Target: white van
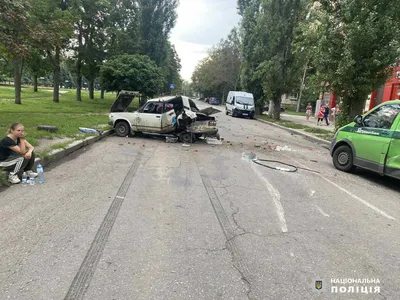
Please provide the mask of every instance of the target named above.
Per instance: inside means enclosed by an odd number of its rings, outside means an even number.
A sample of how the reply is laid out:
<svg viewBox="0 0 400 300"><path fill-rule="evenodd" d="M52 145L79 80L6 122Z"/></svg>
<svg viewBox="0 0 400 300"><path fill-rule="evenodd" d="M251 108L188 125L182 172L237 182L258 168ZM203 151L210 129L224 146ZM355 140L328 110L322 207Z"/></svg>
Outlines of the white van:
<svg viewBox="0 0 400 300"><path fill-rule="evenodd" d="M241 91L229 91L226 102L226 115L231 114L232 117L239 116L243 116L253 118L255 113L255 107L253 94Z"/></svg>

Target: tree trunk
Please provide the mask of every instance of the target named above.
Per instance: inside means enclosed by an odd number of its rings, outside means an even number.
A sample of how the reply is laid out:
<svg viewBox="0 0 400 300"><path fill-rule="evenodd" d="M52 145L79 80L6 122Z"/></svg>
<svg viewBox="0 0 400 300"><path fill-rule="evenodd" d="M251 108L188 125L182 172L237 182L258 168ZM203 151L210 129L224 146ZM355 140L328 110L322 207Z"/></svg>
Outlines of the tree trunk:
<svg viewBox="0 0 400 300"><path fill-rule="evenodd" d="M298 101L297 105L296 112L299 112L300 111L301 103L301 99L302 93L304 86L305 79L306 73L308 66L308 62L305 67L303 76L300 88L300 91L298 97Z"/></svg>
<svg viewBox="0 0 400 300"><path fill-rule="evenodd" d="M101 88L100 98L103 99L104 99L104 95L105 91L104 88Z"/></svg>
<svg viewBox="0 0 400 300"><path fill-rule="evenodd" d="M59 97L60 77L61 70L60 65L60 47L58 46L56 46L56 50L54 59L53 72L53 102L58 103L59 103Z"/></svg>
<svg viewBox="0 0 400 300"><path fill-rule="evenodd" d="M274 100L273 114L273 118L276 120L280 120L280 101L281 103L280 99L276 99L277 100Z"/></svg>
<svg viewBox="0 0 400 300"><path fill-rule="evenodd" d="M78 101L82 101L81 91L82 87L82 62L79 54L78 53L77 65L76 63L77 73L77 81L76 96L76 100Z"/></svg>
<svg viewBox="0 0 400 300"><path fill-rule="evenodd" d="M34 74L33 78L34 76L34 92L38 92L38 75L36 74Z"/></svg>
<svg viewBox="0 0 400 300"><path fill-rule="evenodd" d="M22 61L20 57L16 57L13 62L14 76L15 97L15 104L22 104L21 99L21 87L22 67Z"/></svg>
<svg viewBox="0 0 400 300"><path fill-rule="evenodd" d="M268 116L269 118L273 118L274 107L275 105L274 106L274 101L272 100L269 101Z"/></svg>
<svg viewBox="0 0 400 300"><path fill-rule="evenodd" d="M360 93L361 94L346 95L343 97L342 112L344 114L348 116L347 121L351 123L354 119L354 117L362 113L365 101L366 100L368 95L366 93L365 95Z"/></svg>
<svg viewBox="0 0 400 300"><path fill-rule="evenodd" d="M90 79L89 82L89 98L93 100L94 98L94 79Z"/></svg>
<svg viewBox="0 0 400 300"><path fill-rule="evenodd" d="M83 39L83 30L80 24L78 26L78 53L76 66L77 76L76 98L77 101L82 101L81 91L82 89L82 59Z"/></svg>

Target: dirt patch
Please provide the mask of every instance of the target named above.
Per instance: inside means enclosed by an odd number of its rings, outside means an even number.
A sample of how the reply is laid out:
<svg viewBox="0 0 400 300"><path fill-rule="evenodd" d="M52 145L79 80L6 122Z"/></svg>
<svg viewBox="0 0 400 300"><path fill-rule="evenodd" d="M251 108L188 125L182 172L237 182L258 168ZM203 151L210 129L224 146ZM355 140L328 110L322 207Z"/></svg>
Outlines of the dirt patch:
<svg viewBox="0 0 400 300"><path fill-rule="evenodd" d="M52 139L39 139L38 141L39 145L37 146L35 146L35 151L42 151L52 146L53 145L62 143L71 142L71 143L75 140L72 138L54 138Z"/></svg>

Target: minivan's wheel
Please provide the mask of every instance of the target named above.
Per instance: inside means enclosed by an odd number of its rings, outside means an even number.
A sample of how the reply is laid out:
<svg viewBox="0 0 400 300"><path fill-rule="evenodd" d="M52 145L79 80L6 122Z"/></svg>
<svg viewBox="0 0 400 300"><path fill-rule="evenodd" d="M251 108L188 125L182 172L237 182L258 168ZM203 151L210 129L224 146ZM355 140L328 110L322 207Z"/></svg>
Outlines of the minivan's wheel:
<svg viewBox="0 0 400 300"><path fill-rule="evenodd" d="M192 135L191 133L185 132L186 133L182 133L179 138L180 138L180 141L184 143L191 143L195 142L196 138L194 134Z"/></svg>
<svg viewBox="0 0 400 300"><path fill-rule="evenodd" d="M231 112L231 116L233 117L237 117L236 116L235 110L232 110Z"/></svg>
<svg viewBox="0 0 400 300"><path fill-rule="evenodd" d="M117 135L121 137L124 137L128 135L130 131L130 129L128 123L124 121L121 121L117 123L114 128Z"/></svg>
<svg viewBox="0 0 400 300"><path fill-rule="evenodd" d="M350 147L346 145L341 145L343 146L340 146L334 151L333 156L333 163L335 167L339 170L346 172L350 172L354 170L353 159L353 155L352 151Z"/></svg>
<svg viewBox="0 0 400 300"><path fill-rule="evenodd" d="M228 115L228 110L226 108L226 115Z"/></svg>

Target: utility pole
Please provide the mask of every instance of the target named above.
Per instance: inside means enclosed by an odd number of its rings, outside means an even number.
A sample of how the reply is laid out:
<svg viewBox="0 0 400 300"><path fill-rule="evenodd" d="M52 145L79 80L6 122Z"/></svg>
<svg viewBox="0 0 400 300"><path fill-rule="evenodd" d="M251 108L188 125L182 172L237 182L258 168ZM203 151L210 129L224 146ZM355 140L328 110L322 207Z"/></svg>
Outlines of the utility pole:
<svg viewBox="0 0 400 300"><path fill-rule="evenodd" d="M300 111L301 99L302 93L304 86L305 78L308 67L308 61L305 67L303 76L302 81L300 88L300 92L299 93L297 107L296 112L299 112Z"/></svg>

